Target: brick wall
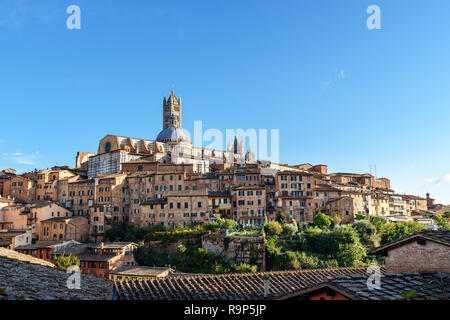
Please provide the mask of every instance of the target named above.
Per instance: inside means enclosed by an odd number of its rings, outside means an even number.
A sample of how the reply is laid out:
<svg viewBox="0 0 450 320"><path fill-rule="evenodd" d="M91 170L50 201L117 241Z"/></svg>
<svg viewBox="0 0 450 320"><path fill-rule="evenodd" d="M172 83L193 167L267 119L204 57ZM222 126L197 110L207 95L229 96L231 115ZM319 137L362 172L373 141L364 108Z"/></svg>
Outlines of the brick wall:
<svg viewBox="0 0 450 320"><path fill-rule="evenodd" d="M387 272L397 273L404 272L433 271L450 272L450 248L446 246L430 241L426 241L425 245L420 245L416 242L412 242L396 248L389 250L385 263Z"/></svg>

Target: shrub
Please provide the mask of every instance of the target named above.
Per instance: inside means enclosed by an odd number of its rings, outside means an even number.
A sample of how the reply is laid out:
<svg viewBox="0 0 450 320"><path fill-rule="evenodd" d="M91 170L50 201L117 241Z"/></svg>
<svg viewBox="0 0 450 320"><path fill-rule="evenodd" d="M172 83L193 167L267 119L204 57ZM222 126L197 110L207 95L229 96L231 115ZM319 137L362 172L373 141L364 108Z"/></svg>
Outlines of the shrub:
<svg viewBox="0 0 450 320"><path fill-rule="evenodd" d="M413 233L424 230L426 226L414 221L409 222L389 222L385 225L381 235L381 244L383 244L403 238Z"/></svg>
<svg viewBox="0 0 450 320"><path fill-rule="evenodd" d="M323 213L318 213L314 218L314 226L316 226L323 230L328 230L331 225L332 225L333 221L329 216Z"/></svg>
<svg viewBox="0 0 450 320"><path fill-rule="evenodd" d="M276 219L274 219L282 225L286 224L287 223L287 219L285 214L283 213L285 212L280 211L277 215Z"/></svg>
<svg viewBox="0 0 450 320"><path fill-rule="evenodd" d="M434 218L432 219L436 220L437 224L438 225L440 229L446 230L450 229L450 227L447 218L446 218L441 215L438 214L432 217Z"/></svg>
<svg viewBox="0 0 450 320"><path fill-rule="evenodd" d="M356 214L355 216L355 220L359 220L359 221L363 220L367 220L367 217L364 215L360 214Z"/></svg>
<svg viewBox="0 0 450 320"><path fill-rule="evenodd" d="M219 223L221 227L221 229L227 230L231 230L237 227L237 222L231 219L218 219Z"/></svg>
<svg viewBox="0 0 450 320"><path fill-rule="evenodd" d="M181 244L177 246L177 253L179 254L183 254L185 253L187 249L185 245Z"/></svg>
<svg viewBox="0 0 450 320"><path fill-rule="evenodd" d="M358 233L360 238L361 243L369 250L370 250L378 246L380 242L380 237L378 236L376 227L369 221L367 220L361 220L353 224L353 226Z"/></svg>
<svg viewBox="0 0 450 320"><path fill-rule="evenodd" d="M271 221L264 225L264 230L267 235L271 236L280 235L283 231L283 229L281 225L278 221Z"/></svg>
<svg viewBox="0 0 450 320"><path fill-rule="evenodd" d="M290 237L295 235L297 233L298 229L296 225L292 224L286 224L282 226L283 232L283 234Z"/></svg>
<svg viewBox="0 0 450 320"><path fill-rule="evenodd" d="M240 273L257 272L257 266L244 263L239 263L241 264L231 264L230 268L232 272Z"/></svg>
<svg viewBox="0 0 450 320"><path fill-rule="evenodd" d="M75 265L80 266L80 261L77 256L65 255L64 253L61 255L56 255L54 256L52 261L56 268L60 270L66 271L70 266Z"/></svg>

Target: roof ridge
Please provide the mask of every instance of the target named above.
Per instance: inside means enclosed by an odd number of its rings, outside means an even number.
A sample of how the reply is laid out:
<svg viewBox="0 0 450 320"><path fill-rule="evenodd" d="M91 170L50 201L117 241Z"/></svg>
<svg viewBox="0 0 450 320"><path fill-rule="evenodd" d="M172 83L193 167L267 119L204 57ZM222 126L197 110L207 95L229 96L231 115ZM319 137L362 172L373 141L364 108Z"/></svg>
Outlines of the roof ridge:
<svg viewBox="0 0 450 320"><path fill-rule="evenodd" d="M262 276L282 274L293 274L300 273L298 274L307 273L319 272L321 273L325 272L342 271L359 271L367 269L368 266L354 266L352 267L348 267L326 268L308 269L292 270L279 270L273 271L251 272L239 273L235 272L231 273L211 274L204 273L200 274L184 274L173 276L172 275L171 279L199 278L205 277L222 278L233 277L231 276L243 277L251 275L252 276ZM384 264L379 266L383 269ZM162 279L155 279L158 280L164 280Z"/></svg>
<svg viewBox="0 0 450 320"><path fill-rule="evenodd" d="M34 257L29 255L23 254L13 250L2 248L0 248L0 258L4 258L6 259L13 260L25 263L47 267L54 269L56 269L56 266L52 263L48 261Z"/></svg>

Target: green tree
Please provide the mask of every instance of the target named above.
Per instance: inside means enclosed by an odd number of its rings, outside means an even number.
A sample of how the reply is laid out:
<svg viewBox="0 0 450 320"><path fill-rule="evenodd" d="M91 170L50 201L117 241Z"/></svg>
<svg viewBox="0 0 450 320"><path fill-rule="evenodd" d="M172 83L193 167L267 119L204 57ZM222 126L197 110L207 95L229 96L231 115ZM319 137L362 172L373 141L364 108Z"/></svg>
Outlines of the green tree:
<svg viewBox="0 0 450 320"><path fill-rule="evenodd" d="M241 262L240 264L231 264L230 268L231 270L231 272L242 273L257 272L257 266L244 263Z"/></svg>
<svg viewBox="0 0 450 320"><path fill-rule="evenodd" d="M336 215L332 218L333 222L333 227L336 227L341 225L342 221L342 220L341 216L337 215Z"/></svg>
<svg viewBox="0 0 450 320"><path fill-rule="evenodd" d="M383 233L388 222L387 218L375 216L371 216L370 219L370 221L377 231L377 234L380 235Z"/></svg>
<svg viewBox="0 0 450 320"><path fill-rule="evenodd" d="M276 221L278 222L282 225L283 225L287 223L287 219L286 216L283 211L281 211L277 214Z"/></svg>
<svg viewBox="0 0 450 320"><path fill-rule="evenodd" d="M280 235L283 231L282 225L277 221L271 221L264 225L264 229L265 233L269 236L273 236Z"/></svg>
<svg viewBox="0 0 450 320"><path fill-rule="evenodd" d="M313 220L314 222L313 224L323 230L328 230L331 225L332 225L333 221L330 216L327 215L323 213L320 213L316 215Z"/></svg>
<svg viewBox="0 0 450 320"><path fill-rule="evenodd" d="M377 233L377 229L376 228L370 221L366 220L360 220L353 224L353 226L358 233L360 238L361 243L368 249L366 250L370 250L378 246L379 246L380 241L380 237Z"/></svg>
<svg viewBox="0 0 450 320"><path fill-rule="evenodd" d="M381 234L381 244L383 244L403 238L413 233L421 231L425 229L425 226L417 222L413 221L407 222L389 222L385 225L383 230Z"/></svg>
<svg viewBox="0 0 450 320"><path fill-rule="evenodd" d="M297 225L295 224L286 224L282 226L283 232L283 234L289 237L294 236L298 231ZM295 221L294 219L293 221Z"/></svg>
<svg viewBox="0 0 450 320"><path fill-rule="evenodd" d="M355 220L367 220L367 217L364 215L360 214L356 214L355 216Z"/></svg>
<svg viewBox="0 0 450 320"><path fill-rule="evenodd" d="M237 227L237 222L231 219L218 219L219 223L221 227L221 229L226 230L231 230Z"/></svg>
<svg viewBox="0 0 450 320"><path fill-rule="evenodd" d="M440 229L447 230L449 230L450 228L448 221L448 218L446 218L443 216L438 214L433 216L433 219L437 221L436 222Z"/></svg>
<svg viewBox="0 0 450 320"><path fill-rule="evenodd" d="M187 250L186 246L182 244L181 244L177 246L177 253L181 255L185 254Z"/></svg>
<svg viewBox="0 0 450 320"><path fill-rule="evenodd" d="M364 247L361 243L357 231L350 226L345 226L336 228L331 231L322 231L317 227L309 228L300 236L300 250L316 255L322 260L336 260L339 266L343 267L363 265L366 256L366 251Z"/></svg>
<svg viewBox="0 0 450 320"><path fill-rule="evenodd" d="M75 256L69 255L65 255L65 253L62 253L64 254L54 256L52 261L56 268L60 270L66 271L70 266L75 265L80 266L80 260Z"/></svg>

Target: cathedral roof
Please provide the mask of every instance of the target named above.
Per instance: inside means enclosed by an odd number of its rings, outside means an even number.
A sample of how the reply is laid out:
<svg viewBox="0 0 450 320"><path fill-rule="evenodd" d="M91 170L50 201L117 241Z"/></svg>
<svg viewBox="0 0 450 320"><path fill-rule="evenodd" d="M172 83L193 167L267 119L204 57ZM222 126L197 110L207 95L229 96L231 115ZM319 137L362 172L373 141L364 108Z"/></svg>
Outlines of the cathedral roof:
<svg viewBox="0 0 450 320"><path fill-rule="evenodd" d="M178 142L185 141L189 142L190 140L187 134L182 128L179 128L172 126L161 131L158 135L156 140L160 142Z"/></svg>

